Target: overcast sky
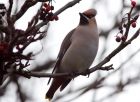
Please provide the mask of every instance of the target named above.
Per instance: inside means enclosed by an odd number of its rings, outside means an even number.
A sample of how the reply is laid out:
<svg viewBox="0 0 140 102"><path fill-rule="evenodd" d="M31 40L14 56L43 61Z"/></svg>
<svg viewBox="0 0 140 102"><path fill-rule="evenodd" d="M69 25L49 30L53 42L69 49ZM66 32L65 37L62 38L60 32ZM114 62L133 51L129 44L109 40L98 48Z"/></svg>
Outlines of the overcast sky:
<svg viewBox="0 0 140 102"><path fill-rule="evenodd" d="M57 56L62 41L68 32L72 29L78 25L79 19L79 12L82 12L92 7L92 0L82 0L81 2L77 4L73 7L66 10L61 14L59 16L59 20L57 21L51 22L51 26L50 26L47 39L45 41L45 45L43 53L41 59L38 56L37 62L44 63L39 61L44 61L44 57L49 58L55 59ZM97 23L100 29L101 28L108 29L112 26L114 18L113 15L119 12L121 3L120 0L106 0L109 1L106 5L107 6L102 6L102 3L104 3L104 1L94 7L95 8L97 9L98 14L96 18L97 18ZM47 78L38 79L36 78L31 78L29 81L28 79L24 80L25 85L23 83L23 86L29 85L29 90L34 89L33 92L34 93L36 94L34 98L36 100L33 102L45 102L47 101L43 98L45 94L48 89L47 82ZM117 97L116 102L140 102L139 96L140 88L138 84L133 86L129 87L130 89L124 92ZM20 29L26 29L28 22L35 13L35 8L39 6L35 6L30 9L22 18L22 19L17 22L16 27ZM92 79L84 77L80 77L75 79L73 83L74 89L75 89L81 86L79 84L85 85L89 83ZM93 95L93 92L89 91L88 93L77 99L70 102L90 102L92 98L91 96ZM114 35L112 34L109 39L113 39L108 43L108 48L109 48L107 53L111 51L118 45L115 41L114 38L115 34ZM57 3L52 2L55 8L55 10L57 10L71 0L55 0L56 2ZM41 45L38 41L37 43L30 45L32 46L27 49L37 52L36 48L37 50L41 49ZM129 49L133 50L137 50L139 47L140 41L136 39L135 43L139 44L137 45L133 45L133 49L132 46L128 47L125 51ZM14 98L9 98L9 100L4 97L1 101L2 102L15 102L13 101L9 101ZM101 38L100 40L100 46L98 54L100 54L100 49L102 49L103 43ZM115 67L116 66L118 66L116 60L116 58L118 60L120 56L119 56L114 59L113 59L111 63L116 63ZM109 90L106 90L99 92L102 93L101 96L105 94ZM7 4L6 0L1 0L0 2L3 2ZM20 78L21 83L23 79L25 79L26 78ZM49 53L49 55L45 55L45 53ZM14 88L14 85L9 86ZM108 9L109 13L105 11ZM105 102L109 102L108 99L107 101L103 101ZM111 33L117 33L115 31ZM95 60L98 60L98 56L96 57L97 59ZM95 75L91 75L92 78ZM10 92L6 93L9 95ZM34 80L35 81L30 81L30 80ZM112 15L108 15L108 14L112 14ZM136 92L138 92L137 94L136 96ZM130 2L130 0L127 1ZM97 61L94 62L97 63ZM59 93L60 92L56 93L59 94ZM110 72L105 72L108 73ZM113 84L113 79L112 82ZM129 101L128 99L129 96ZM30 102L32 101L27 101Z"/></svg>

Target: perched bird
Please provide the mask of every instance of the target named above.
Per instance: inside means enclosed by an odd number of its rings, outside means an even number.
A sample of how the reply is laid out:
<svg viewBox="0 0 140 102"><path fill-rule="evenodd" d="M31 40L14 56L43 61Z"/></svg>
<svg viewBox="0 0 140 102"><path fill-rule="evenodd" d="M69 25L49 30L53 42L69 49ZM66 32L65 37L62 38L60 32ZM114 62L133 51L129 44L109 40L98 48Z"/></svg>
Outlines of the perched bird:
<svg viewBox="0 0 140 102"><path fill-rule="evenodd" d="M97 53L98 48L98 44L99 40L98 30L95 17L97 13L95 9L90 9L82 13L78 13L80 14L80 20L79 24L76 28L69 32L62 43L59 54L58 55L57 61L54 68L55 69L55 73L70 73L83 72L87 70L91 65L94 60ZM54 78L48 91L45 98L50 100L51 99L52 99L57 89L60 87L60 91L62 91L69 83L72 79L71 77L59 77Z"/></svg>

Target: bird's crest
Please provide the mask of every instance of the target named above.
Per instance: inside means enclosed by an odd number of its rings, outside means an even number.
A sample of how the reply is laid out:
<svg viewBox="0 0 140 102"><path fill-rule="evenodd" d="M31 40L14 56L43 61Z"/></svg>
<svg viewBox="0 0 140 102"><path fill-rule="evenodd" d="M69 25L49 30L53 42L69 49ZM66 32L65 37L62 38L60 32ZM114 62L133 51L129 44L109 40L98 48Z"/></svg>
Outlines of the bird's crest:
<svg viewBox="0 0 140 102"><path fill-rule="evenodd" d="M83 14L89 18L95 17L97 13L98 12L94 9L89 9L83 12Z"/></svg>

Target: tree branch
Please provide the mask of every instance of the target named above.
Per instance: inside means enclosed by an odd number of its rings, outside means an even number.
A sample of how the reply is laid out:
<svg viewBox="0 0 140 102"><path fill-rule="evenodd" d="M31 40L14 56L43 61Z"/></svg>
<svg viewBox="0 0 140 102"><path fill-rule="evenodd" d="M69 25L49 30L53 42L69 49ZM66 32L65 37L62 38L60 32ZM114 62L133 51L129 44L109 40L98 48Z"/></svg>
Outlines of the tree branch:
<svg viewBox="0 0 140 102"><path fill-rule="evenodd" d="M54 16L58 15L64 11L65 10L73 6L81 1L82 0L74 0L68 3L64 6L54 13ZM38 31L42 26L47 25L48 21L44 21L46 22L42 22L35 26L37 27L35 27Z"/></svg>
<svg viewBox="0 0 140 102"><path fill-rule="evenodd" d="M7 17L9 18L11 14L13 4L13 0L9 0L9 7L7 13Z"/></svg>
<svg viewBox="0 0 140 102"><path fill-rule="evenodd" d="M14 22L18 20L19 18L23 16L28 9L37 3L37 1L31 0L26 0L25 2L18 13L15 15L14 14L12 18L13 22Z"/></svg>
<svg viewBox="0 0 140 102"><path fill-rule="evenodd" d="M102 61L97 65L96 66L91 68L90 71L91 72L92 72L97 68L104 65L105 64L110 61L111 57L112 58L123 49L128 45L131 44L132 41L137 38L140 32L140 27L136 32L128 41L124 42L123 42L113 51Z"/></svg>
<svg viewBox="0 0 140 102"><path fill-rule="evenodd" d="M28 78L33 77L40 77L38 78L45 77L50 77L52 78L65 76L66 77L74 77L80 75L89 75L89 74L98 70L105 70L107 71L113 69L112 65L107 66L103 67L102 66L108 62L123 49L128 45L131 44L132 41L137 38L140 32L140 27L136 32L128 41L124 42L123 42L114 50L106 57L105 58L105 59L95 66L91 68L90 69L80 73L78 72L74 74L76 75L74 75L71 73L58 73L52 74L48 73L36 72L20 71L13 72L15 73L13 74L18 74L20 75Z"/></svg>

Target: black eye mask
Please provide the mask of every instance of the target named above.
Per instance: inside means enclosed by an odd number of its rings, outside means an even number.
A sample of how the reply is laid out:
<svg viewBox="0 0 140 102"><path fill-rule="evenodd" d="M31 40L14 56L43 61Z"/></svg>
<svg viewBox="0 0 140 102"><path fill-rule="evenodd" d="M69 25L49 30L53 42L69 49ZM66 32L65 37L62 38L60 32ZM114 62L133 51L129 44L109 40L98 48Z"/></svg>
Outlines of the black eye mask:
<svg viewBox="0 0 140 102"><path fill-rule="evenodd" d="M80 25L86 25L90 22L88 22L88 17L83 13L79 13L80 15Z"/></svg>
<svg viewBox="0 0 140 102"><path fill-rule="evenodd" d="M96 15L90 14L85 14L86 17L90 19Z"/></svg>

